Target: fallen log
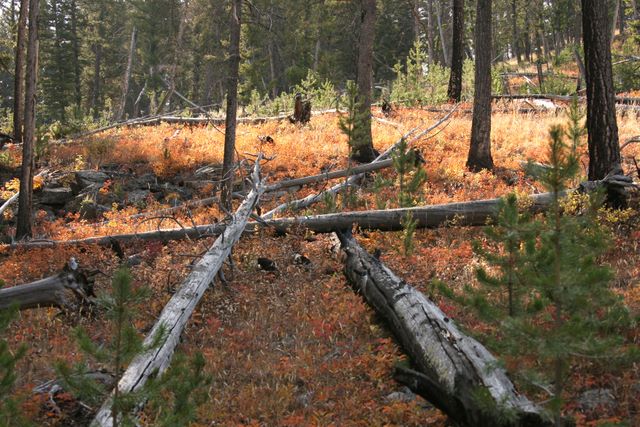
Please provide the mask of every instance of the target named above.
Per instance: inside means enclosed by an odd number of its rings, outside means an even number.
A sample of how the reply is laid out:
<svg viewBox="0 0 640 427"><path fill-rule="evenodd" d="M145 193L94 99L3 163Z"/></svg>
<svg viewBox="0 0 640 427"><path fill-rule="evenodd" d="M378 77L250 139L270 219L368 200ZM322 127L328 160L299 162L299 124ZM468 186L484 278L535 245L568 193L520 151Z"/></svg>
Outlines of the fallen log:
<svg viewBox="0 0 640 427"><path fill-rule="evenodd" d="M428 298L394 274L391 270L361 247L349 232L338 233L343 249L347 255L345 263L345 274L350 283L385 320L391 330L413 362L426 386L421 386L410 376L406 376L408 386L420 394L444 412L457 423L467 426L551 426L552 422L544 416L540 408L518 393L505 372L486 348L476 340L461 333L452 321ZM481 403L478 398L479 391L485 396ZM491 404L489 408L486 401L488 396Z"/></svg>
<svg viewBox="0 0 640 427"><path fill-rule="evenodd" d="M95 296L93 292L93 284L86 274L79 269L76 263L72 260L61 273L26 284L18 285L0 290L0 310L8 308L15 305L20 310L35 308L56 307L68 312L76 311L80 308L91 305L91 298Z"/></svg>
<svg viewBox="0 0 640 427"><path fill-rule="evenodd" d="M274 192L286 188L303 186L327 180L364 173L370 172L389 167L393 164L392 159L388 159L382 161L359 165L353 167L321 174L293 179L285 180L267 186L265 192Z"/></svg>
<svg viewBox="0 0 640 427"><path fill-rule="evenodd" d="M266 227L284 233L295 228L305 228L318 233L326 233L338 229L347 228L356 225L364 229L374 229L384 231L397 231L403 229L402 222L408 213L412 214L418 228L435 228L450 224L458 226L477 226L484 225L495 215L500 199L495 198L475 201L407 208L346 212L322 215L304 216L249 222L244 232L250 233ZM189 228L179 228L165 229L147 232L95 237L62 241L45 240L16 243L10 246L11 249L23 249L91 244L110 245L115 241L125 243L140 240L175 240L220 234L226 227L221 224L208 224ZM529 195L530 200L529 209L532 213L545 210L551 202L552 198L549 193Z"/></svg>
<svg viewBox="0 0 640 427"><path fill-rule="evenodd" d="M319 193L312 194L304 198L282 204L261 216L263 220L271 219L276 214L288 210L298 210L303 209L321 200L328 195L334 195L346 188L355 184L364 177L364 173L360 173L352 176L342 183L337 184L330 188ZM457 108L457 104L443 117L433 125L426 129L411 137L417 130L413 129L406 134L402 136L400 140L394 144L376 158L372 163L378 163L388 158L395 149L404 139L411 138L408 145L424 136L447 120Z"/></svg>
<svg viewBox="0 0 640 427"><path fill-rule="evenodd" d="M252 178L254 187L230 220L222 235L218 238L207 252L194 266L191 272L164 308L156 323L149 333L145 341L145 346L150 346L154 341L159 333L164 333L165 338L161 345L135 357L117 383L118 391L124 394L140 389L152 375L159 375L168 367L175 348L179 342L180 335L196 306L222 266L224 260L228 257L233 246L241 236L251 212L264 190L264 186L259 175L259 155L252 173ZM111 415L112 400L110 397L101 407L91 425L95 426L110 427L114 424Z"/></svg>
<svg viewBox="0 0 640 427"><path fill-rule="evenodd" d="M547 99L566 102L571 102L574 97L570 95L542 94L515 94L513 95L492 95L492 99ZM618 104L629 105L640 105L640 98L630 97L624 97L616 96L614 101ZM581 101L587 98L584 96L580 96L577 98Z"/></svg>

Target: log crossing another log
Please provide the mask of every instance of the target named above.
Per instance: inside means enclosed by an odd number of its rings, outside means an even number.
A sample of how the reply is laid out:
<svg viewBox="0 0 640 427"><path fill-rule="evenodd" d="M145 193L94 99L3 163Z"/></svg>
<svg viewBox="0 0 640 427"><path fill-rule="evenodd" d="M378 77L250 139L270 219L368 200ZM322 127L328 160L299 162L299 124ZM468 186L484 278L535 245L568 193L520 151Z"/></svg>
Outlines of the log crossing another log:
<svg viewBox="0 0 640 427"><path fill-rule="evenodd" d="M474 339L463 334L447 316L428 298L394 274L391 270L361 247L349 232L339 232L338 236L347 255L345 263L345 274L350 283L383 318L417 368L420 378L429 385L420 389L410 376L408 385L461 425L477 427L536 426L552 426L551 421L545 417L540 409L525 397L519 394L497 361L485 347ZM489 398L491 405L484 401L480 403L477 398L480 391Z"/></svg>
<svg viewBox="0 0 640 427"><path fill-rule="evenodd" d="M240 237L246 225L248 219L260 196L264 191L264 185L259 175L259 155L252 173L252 178L254 187L228 223L223 233L214 243L208 251L194 266L192 271L164 308L156 323L145 340L145 345L150 345L155 339L158 334L164 332L166 337L161 345L135 357L119 381L117 386L120 392L125 393L137 390L144 385L150 376L161 373L168 367L175 348L179 341L180 335L196 306L229 255L233 246ZM112 400L110 397L101 407L91 425L93 427L110 427L114 424L111 415Z"/></svg>
<svg viewBox="0 0 640 427"><path fill-rule="evenodd" d="M302 199L295 200L287 203L282 204L262 215L263 220L271 219L277 214L287 210L292 210L294 211L306 208L321 200L328 195L335 195L339 192L348 187L356 184L364 177L364 173L360 173L352 176L344 182L338 184L326 190L319 193L312 194ZM408 143L408 145L426 135L433 130L449 119L458 106L457 104L443 117L430 127L414 135L416 129L414 128L406 134L398 141L377 157L371 164L379 163L389 158L391 154L403 139L411 138Z"/></svg>

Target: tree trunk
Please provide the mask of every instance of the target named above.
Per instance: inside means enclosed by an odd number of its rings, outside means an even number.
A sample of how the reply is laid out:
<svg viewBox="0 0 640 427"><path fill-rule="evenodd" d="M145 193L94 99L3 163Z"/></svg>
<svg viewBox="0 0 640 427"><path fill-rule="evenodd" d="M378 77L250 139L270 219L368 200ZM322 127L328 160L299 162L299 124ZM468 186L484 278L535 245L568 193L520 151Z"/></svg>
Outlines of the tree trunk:
<svg viewBox="0 0 640 427"><path fill-rule="evenodd" d="M621 0L615 0L615 6L614 11L612 16L611 27L611 40L614 40L615 36L615 33L618 21L619 12L621 8Z"/></svg>
<svg viewBox="0 0 640 427"><path fill-rule="evenodd" d="M429 58L429 64L436 64L435 57L435 53L433 27L433 0L428 0L427 5L427 51Z"/></svg>
<svg viewBox="0 0 640 427"><path fill-rule="evenodd" d="M604 178L610 171L620 168L621 159L619 145L615 108L615 95L612 76L609 23L607 3L599 0L582 0L583 32L583 40L584 44L587 98L587 118L589 161L589 180L596 180Z"/></svg>
<svg viewBox="0 0 640 427"><path fill-rule="evenodd" d="M552 426L551 422L536 405L518 393L505 372L493 355L478 341L461 333L452 320L445 315L436 304L396 275L376 258L365 251L349 233L338 232L342 248L346 252L345 275L354 288L383 319L411 359L417 370L417 377L429 386L420 387L411 371L401 368L401 374L396 376L444 412L459 425L479 427L490 426ZM490 402L476 398L480 391ZM487 410L487 404L494 410Z"/></svg>
<svg viewBox="0 0 640 427"><path fill-rule="evenodd" d="M161 331L166 331L166 337L158 347L152 350L138 354L131 362L117 383L118 391L128 393L141 389L149 378L162 374L168 367L175 349L179 343L181 334L195 308L207 289L211 287L214 279L229 255L233 246L238 240L242 234L248 219L264 189L259 176L259 157L255 165L252 175L254 188L232 217L224 232L194 266L192 271L182 283L179 290L175 293L164 308L157 321L145 340L145 345L150 345ZM112 402L110 398L102 405L90 426L112 427L114 421L111 417L111 410ZM240 5L238 0L236 7Z"/></svg>
<svg viewBox="0 0 640 427"><path fill-rule="evenodd" d="M79 111L81 108L82 101L81 86L80 56L80 51L79 40L77 30L77 9L76 0L71 0L71 23L72 39L74 75L74 82L75 102Z"/></svg>
<svg viewBox="0 0 640 427"><path fill-rule="evenodd" d="M373 161L376 156L373 146L373 141L371 129L371 112L373 77L373 48L375 36L376 6L376 0L360 0L361 4L361 18L358 51L357 76L358 94L357 98L359 111L359 119L354 124L353 129L354 139L352 147L351 158L362 163L367 163Z"/></svg>
<svg viewBox="0 0 640 427"><path fill-rule="evenodd" d="M24 96L25 64L25 54L26 52L25 45L27 18L29 11L29 0L21 0L18 22L15 59L14 97L13 115L13 137L16 142L22 142L23 138L24 114Z"/></svg>
<svg viewBox="0 0 640 427"><path fill-rule="evenodd" d="M519 47L519 36L517 24L517 16L518 18L517 9L517 0L512 0L511 4L512 14L512 46L513 54L517 59L518 64L522 63L521 58L521 53Z"/></svg>
<svg viewBox="0 0 640 427"><path fill-rule="evenodd" d="M64 271L59 274L42 279L31 283L0 289L0 311L15 305L21 310L35 308L56 307L66 311L75 311L81 307L85 307L91 304L90 297L94 297L93 288L93 283L89 281L86 275L76 269L65 267Z"/></svg>
<svg viewBox="0 0 640 427"><path fill-rule="evenodd" d="M37 76L38 68L38 38L39 0L30 0L29 10L28 51L26 75L24 126L23 153L20 187L19 204L16 234L16 240L32 236L32 206L33 182L35 132Z"/></svg>
<svg viewBox="0 0 640 427"><path fill-rule="evenodd" d="M528 62L532 62L532 55L531 36L530 32L531 28L529 13L525 13L525 19L524 38L525 56Z"/></svg>
<svg viewBox="0 0 640 427"><path fill-rule="evenodd" d="M447 47L446 44L446 39L444 31L444 25L442 21L442 11L441 2L437 1L436 4L437 22L438 28L441 44L443 60L442 64L449 68L450 65Z"/></svg>
<svg viewBox="0 0 640 427"><path fill-rule="evenodd" d="M227 102L225 128L224 156L222 174L221 200L224 207L230 209L232 200L231 196L234 178L234 159L236 132L238 101L237 94L239 73L240 55L241 22L242 12L242 0L233 0L231 12L230 26L231 30L231 39L229 49L230 58L229 71L227 90Z"/></svg>
<svg viewBox="0 0 640 427"><path fill-rule="evenodd" d="M137 31L135 25L132 30L130 41L130 45L128 54L127 63L123 80L123 84L122 88L120 105L118 109L114 118L114 121L120 121L125 114L126 106L127 95L129 91L129 86L132 69L133 59L135 52L136 39Z"/></svg>
<svg viewBox="0 0 640 427"><path fill-rule="evenodd" d="M92 107L94 120L98 118L101 107L100 98L101 100L101 69L102 49L102 45L98 42L93 45L94 59L94 67L92 99Z"/></svg>
<svg viewBox="0 0 640 427"><path fill-rule="evenodd" d="M493 161L491 153L491 61L492 24L491 0L478 0L477 4L475 33L476 47L475 88L472 124L471 143L466 166L470 171L477 172L483 169L493 170Z"/></svg>
<svg viewBox="0 0 640 427"><path fill-rule="evenodd" d="M464 52L464 0L453 0L453 20L452 43L452 49L451 68L448 92L448 99L459 103L461 99Z"/></svg>

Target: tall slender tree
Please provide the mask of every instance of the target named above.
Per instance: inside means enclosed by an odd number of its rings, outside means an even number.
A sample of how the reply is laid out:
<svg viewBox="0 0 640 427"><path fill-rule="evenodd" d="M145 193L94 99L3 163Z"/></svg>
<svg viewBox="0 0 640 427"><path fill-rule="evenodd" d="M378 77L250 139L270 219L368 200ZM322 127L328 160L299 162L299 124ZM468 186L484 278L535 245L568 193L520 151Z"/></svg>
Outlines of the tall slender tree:
<svg viewBox="0 0 640 427"><path fill-rule="evenodd" d="M452 45L451 70L448 91L448 95L449 99L456 102L460 102L462 89L463 62L464 56L464 0L453 0L453 22Z"/></svg>
<svg viewBox="0 0 640 427"><path fill-rule="evenodd" d="M234 159L238 102L238 87L240 56L240 48L242 5L242 0L232 0L230 25L231 35L229 50L229 72L227 88L227 99L225 129L224 157L223 162L221 200L223 205L228 209L231 205L231 199L234 175Z"/></svg>
<svg viewBox="0 0 640 427"><path fill-rule="evenodd" d="M33 183L36 106L36 93L38 62L38 25L40 0L22 0L29 3L28 47L26 73L24 126L23 153L21 176L16 236L19 239L32 236L32 205Z"/></svg>
<svg viewBox="0 0 640 427"><path fill-rule="evenodd" d="M491 68L492 36L492 0L477 0L475 35L475 84L471 139L470 148L466 165L472 172L477 172L483 169L493 170L493 161L491 153Z"/></svg>
<svg viewBox="0 0 640 427"><path fill-rule="evenodd" d="M604 178L610 171L620 168L621 159L615 110L615 93L613 84L610 46L611 38L608 9L608 3L600 0L582 0L583 41L584 45L587 98L587 118L589 161L589 167L588 176L589 180L598 180Z"/></svg>
<svg viewBox="0 0 640 427"><path fill-rule="evenodd" d="M29 0L21 0L20 7L16 39L15 64L14 93L13 122L13 127L14 139L19 142L23 140L24 100L25 58L25 42Z"/></svg>
<svg viewBox="0 0 640 427"><path fill-rule="evenodd" d="M357 98L360 118L354 125L354 139L352 142L352 152L351 157L358 162L369 162L375 159L376 156L373 147L373 142L371 130L371 113L372 91L373 69L373 48L375 36L376 4L376 0L360 0L361 8L361 17L358 50L357 76L358 96Z"/></svg>

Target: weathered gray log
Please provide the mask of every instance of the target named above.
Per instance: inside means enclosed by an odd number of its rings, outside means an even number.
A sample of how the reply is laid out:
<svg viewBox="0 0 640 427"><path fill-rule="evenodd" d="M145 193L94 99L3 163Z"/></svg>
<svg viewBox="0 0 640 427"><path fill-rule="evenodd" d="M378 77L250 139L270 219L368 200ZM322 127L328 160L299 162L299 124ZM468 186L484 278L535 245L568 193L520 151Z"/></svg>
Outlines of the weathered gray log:
<svg viewBox="0 0 640 427"><path fill-rule="evenodd" d="M390 167L393 163L391 159L387 159L379 162L375 162L359 165L349 168L344 169L311 176L304 177L280 181L270 185L266 188L265 192L271 192L280 190L286 188L295 187L312 184L318 182L342 177L355 175L374 171L385 168Z"/></svg>
<svg viewBox="0 0 640 427"><path fill-rule="evenodd" d="M265 227L281 232L296 228L306 228L319 234L356 225L364 229L374 229L384 231L402 230L402 219L411 212L418 228L438 228L450 223L459 226L475 226L484 225L495 215L500 198L408 208L348 212L320 215L292 217L273 220L263 220L248 223L245 230L249 233ZM139 240L175 240L220 234L226 227L221 224L209 224L188 228L174 228L147 232L95 237L63 241L34 241L14 244L10 248L21 249L89 244L108 245L115 241L123 243ZM531 202L529 209L533 212L539 212L547 208L552 199L549 193L529 195Z"/></svg>
<svg viewBox="0 0 640 427"><path fill-rule="evenodd" d="M430 300L395 274L377 259L365 251L348 232L338 233L343 249L346 253L345 274L351 284L384 319L429 387L419 387L412 380L407 383L459 424L473 427L526 426L552 426L551 421L543 416L541 410L525 397L519 394L497 361L485 347L476 340L461 333L452 321ZM492 400L493 409L487 410L487 402L480 403L477 398L480 391Z"/></svg>
<svg viewBox="0 0 640 427"><path fill-rule="evenodd" d="M147 346L151 345L159 333L164 333L166 337L161 345L135 357L126 370L119 381L117 387L121 393L127 393L140 389L152 375L160 374L168 367L175 348L179 341L180 335L196 306L222 266L224 260L228 257L233 246L240 237L246 225L248 218L264 189L264 185L259 176L259 162L262 157L258 157L252 174L252 178L254 187L228 223L222 235L218 238L207 252L195 265L190 273L164 308L156 323L145 340ZM110 427L114 424L111 415L112 398L110 398L101 407L91 425L95 426Z"/></svg>
<svg viewBox="0 0 640 427"><path fill-rule="evenodd" d="M573 96L569 95L543 94L516 94L512 95L492 95L492 99L547 99L567 102L571 102L573 100ZM630 105L640 105L640 98L628 97L622 97L618 96L614 98L617 104ZM583 96L579 96L578 99L582 101L587 98Z"/></svg>
<svg viewBox="0 0 640 427"><path fill-rule="evenodd" d="M26 284L18 285L0 290L0 309L6 309L14 305L20 310L43 307L56 307L69 312L75 311L79 308L89 306L93 296L93 284L82 271L77 268L73 269L68 266L61 273Z"/></svg>
<svg viewBox="0 0 640 427"><path fill-rule="evenodd" d="M287 210L298 210L303 209L321 200L328 195L334 195L346 188L357 184L365 175L363 172L352 176L342 183L337 184L330 188L319 193L312 194L302 199L295 200L287 203L282 204L261 216L265 220L273 218L274 215ZM410 131L406 134L402 136L400 140L394 144L376 158L372 163L378 163L388 158L398 145L405 139L412 138L408 141L408 145L422 137L449 119L449 118L457 108L457 104L443 117L430 127L412 136L416 130L415 128Z"/></svg>

